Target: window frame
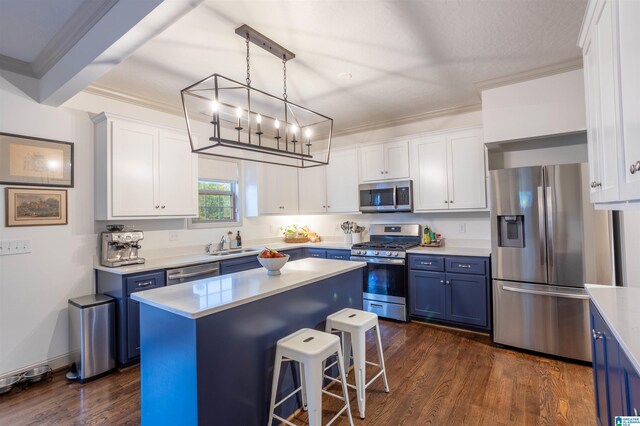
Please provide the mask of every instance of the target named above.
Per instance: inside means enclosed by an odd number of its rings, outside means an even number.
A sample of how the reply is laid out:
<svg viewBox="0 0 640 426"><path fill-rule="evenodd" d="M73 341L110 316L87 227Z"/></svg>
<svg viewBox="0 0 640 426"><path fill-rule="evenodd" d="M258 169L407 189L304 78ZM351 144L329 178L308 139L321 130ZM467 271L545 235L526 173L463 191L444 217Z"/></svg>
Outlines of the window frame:
<svg viewBox="0 0 640 426"><path fill-rule="evenodd" d="M233 211L235 219L230 221L220 221L200 220L197 218L190 218L188 221L188 229L209 228L220 228L232 226L242 226L241 203L239 192L240 182L236 180L215 179L209 178L198 178L198 185L200 182L223 183L229 183L233 186L231 191L206 191L207 194L214 195L218 193L221 195L226 195L230 193L233 195ZM197 193L198 197L198 213L200 208L199 199L202 192L198 187Z"/></svg>

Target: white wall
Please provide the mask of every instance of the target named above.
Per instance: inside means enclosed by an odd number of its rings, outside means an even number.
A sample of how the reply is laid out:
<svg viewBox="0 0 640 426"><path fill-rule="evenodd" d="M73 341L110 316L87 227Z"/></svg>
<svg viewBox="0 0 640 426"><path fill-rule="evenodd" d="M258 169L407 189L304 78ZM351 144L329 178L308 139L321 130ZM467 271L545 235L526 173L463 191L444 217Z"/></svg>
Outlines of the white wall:
<svg viewBox="0 0 640 426"><path fill-rule="evenodd" d="M626 286L640 288L640 211L624 211L622 214L622 228L623 238L622 245L624 270L623 273L623 278Z"/></svg>
<svg viewBox="0 0 640 426"><path fill-rule="evenodd" d="M93 127L87 113L40 105L0 78L0 132L12 133L70 142L74 143L75 188L68 189L68 225L15 228L5 228L5 204L4 185L0 199L0 210L2 214L0 229L0 239L32 239L32 253L0 257L0 377L5 373L47 360L58 359L58 364L66 365L67 341L67 298L91 293L94 285L93 278L92 261L97 245L94 232L93 213Z"/></svg>

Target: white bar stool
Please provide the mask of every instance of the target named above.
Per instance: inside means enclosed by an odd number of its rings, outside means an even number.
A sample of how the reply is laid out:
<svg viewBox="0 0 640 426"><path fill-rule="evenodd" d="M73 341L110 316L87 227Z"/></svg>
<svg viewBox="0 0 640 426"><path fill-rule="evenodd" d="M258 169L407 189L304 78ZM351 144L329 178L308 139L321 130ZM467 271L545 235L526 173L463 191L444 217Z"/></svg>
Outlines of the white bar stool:
<svg viewBox="0 0 640 426"><path fill-rule="evenodd" d="M327 317L326 324L326 332L331 333L338 331L342 333L342 337L344 370L348 373L352 349L353 353L355 380L356 385L347 384L347 386L356 389L358 406L360 418L365 419L365 389L379 377L383 376L385 392L389 392L378 320L378 316L374 313L350 308L346 308ZM376 345L380 364L366 361L366 332L375 327L376 339ZM366 363L380 368L379 372L366 384ZM329 376L324 376L336 382L338 380ZM333 366L334 363L325 368L325 371Z"/></svg>
<svg viewBox="0 0 640 426"><path fill-rule="evenodd" d="M322 422L322 394L324 393L344 401L345 405L326 425L332 424L345 410L348 414L349 424L353 426L345 374L343 367L343 357L339 338L335 335L312 329L305 328L281 339L277 342L271 394L270 413L268 424L270 426L273 418L288 425L297 426L274 413L275 408L291 397L301 391L302 395L303 408L309 411L309 426L320 426ZM297 361L300 365L301 386L285 397L280 401L276 403L276 396L281 366L282 362ZM339 371L341 380L332 379L342 383L343 396L336 395L323 389L323 368L324 362L328 357L337 355L340 365Z"/></svg>

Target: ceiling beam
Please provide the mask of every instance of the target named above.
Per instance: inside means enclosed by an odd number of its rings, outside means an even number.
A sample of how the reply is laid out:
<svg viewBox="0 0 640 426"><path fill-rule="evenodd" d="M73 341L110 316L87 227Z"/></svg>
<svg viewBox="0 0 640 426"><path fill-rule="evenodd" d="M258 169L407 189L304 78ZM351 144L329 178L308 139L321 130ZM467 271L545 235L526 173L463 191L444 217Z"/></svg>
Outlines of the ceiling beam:
<svg viewBox="0 0 640 426"><path fill-rule="evenodd" d="M12 67L3 67L0 61L0 75L38 102L53 106L59 106L89 85L117 65L146 42L157 35L185 14L200 4L204 0L173 1L169 0L110 0L101 4L108 6L92 11L83 10L81 14L75 14L63 28L52 41L59 40L64 46L59 43L50 43L31 65L31 73L21 73L14 62ZM77 33L70 33L69 26L77 28Z"/></svg>

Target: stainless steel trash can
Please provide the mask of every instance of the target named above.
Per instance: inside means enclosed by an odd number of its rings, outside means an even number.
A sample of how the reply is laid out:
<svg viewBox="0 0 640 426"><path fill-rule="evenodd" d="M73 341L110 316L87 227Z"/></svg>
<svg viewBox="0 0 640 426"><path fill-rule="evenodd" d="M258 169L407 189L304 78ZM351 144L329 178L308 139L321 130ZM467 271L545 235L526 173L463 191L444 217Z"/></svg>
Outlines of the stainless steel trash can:
<svg viewBox="0 0 640 426"><path fill-rule="evenodd" d="M81 383L100 377L115 369L116 363L115 316L115 299L105 295L95 294L69 299L70 350L74 369L67 377L76 379Z"/></svg>

